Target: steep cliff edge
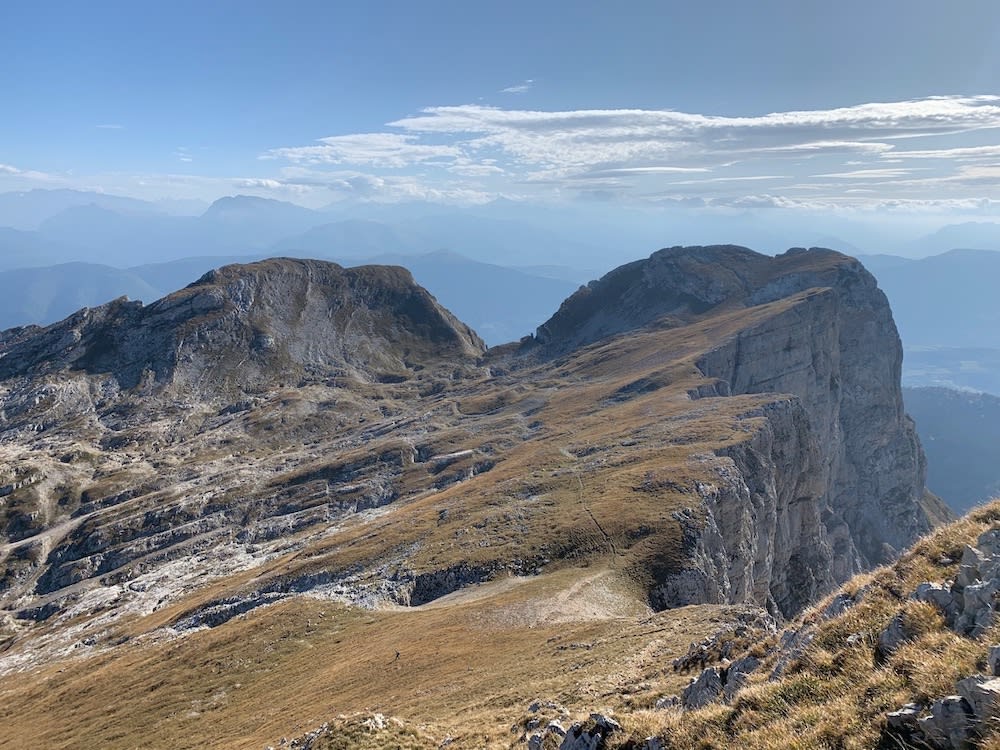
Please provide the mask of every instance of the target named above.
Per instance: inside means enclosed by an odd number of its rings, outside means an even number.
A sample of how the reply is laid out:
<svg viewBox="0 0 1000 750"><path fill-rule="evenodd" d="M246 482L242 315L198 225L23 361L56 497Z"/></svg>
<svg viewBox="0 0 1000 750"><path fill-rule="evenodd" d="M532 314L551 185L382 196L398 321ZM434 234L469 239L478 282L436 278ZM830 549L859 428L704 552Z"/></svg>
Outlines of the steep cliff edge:
<svg viewBox="0 0 1000 750"><path fill-rule="evenodd" d="M633 330L681 328L726 314L736 316L732 328L694 359L700 373L717 380L720 394L785 393L797 396L806 412L819 460L810 468L819 494L823 531L816 544L832 548L831 575L840 582L859 570L887 561L932 525L925 505L925 460L911 420L904 414L900 386L902 350L887 300L859 261L826 249L795 249L773 258L736 246L669 248L615 270L572 295L538 331L536 339L547 356L556 356ZM738 311L770 306L774 313L756 321Z"/></svg>

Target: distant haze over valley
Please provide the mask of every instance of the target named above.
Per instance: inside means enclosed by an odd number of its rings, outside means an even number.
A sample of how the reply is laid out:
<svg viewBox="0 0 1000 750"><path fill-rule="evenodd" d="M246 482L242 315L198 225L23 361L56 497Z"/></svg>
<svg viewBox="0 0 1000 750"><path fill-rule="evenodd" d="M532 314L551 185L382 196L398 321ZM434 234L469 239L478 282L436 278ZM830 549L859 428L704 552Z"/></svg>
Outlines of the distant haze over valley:
<svg viewBox="0 0 1000 750"><path fill-rule="evenodd" d="M708 222L697 211L677 212L614 208L596 203L592 210L501 200L465 208L418 201L396 203L350 202L315 210L289 202L244 195L221 198L210 205L196 201L146 201L85 191L59 189L0 193L0 327L54 322L83 306L95 306L123 294L148 303L220 265L272 256L315 257L345 264L392 263L408 266L422 283L494 345L530 334L578 285L597 278L615 265L648 255L653 249L689 242L728 241L773 254L794 246L824 246L858 256L879 280L890 299L906 350L904 384L949 386L1000 393L1000 324L1000 305L992 288L1000 272L1000 223L972 222L944 225L916 238L889 240L881 232L864 235L858 222L831 216L791 222L776 212L766 224L753 212L730 212Z"/></svg>

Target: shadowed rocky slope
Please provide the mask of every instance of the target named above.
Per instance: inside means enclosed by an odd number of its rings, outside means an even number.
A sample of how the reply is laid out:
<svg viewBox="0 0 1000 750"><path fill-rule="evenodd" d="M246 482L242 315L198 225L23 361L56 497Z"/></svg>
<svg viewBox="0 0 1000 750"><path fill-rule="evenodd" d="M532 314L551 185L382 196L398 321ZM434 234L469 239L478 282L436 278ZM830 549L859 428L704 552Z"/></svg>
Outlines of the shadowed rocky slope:
<svg viewBox="0 0 1000 750"><path fill-rule="evenodd" d="M373 705L373 694L393 694L398 709L432 717L479 694L504 722L527 678L512 676L525 660L508 649L538 650L535 672L551 673L560 691L585 675L600 685L619 657L632 659L637 675L652 669L649 653L672 660L691 631L711 632L737 616L788 618L860 568L886 560L947 513L923 489L923 458L899 395L900 347L885 298L858 262L828 250L795 250L773 259L737 247L671 248L613 272L570 297L534 339L485 351L480 340L399 269L281 260L224 268L147 307L119 300L43 329L14 329L0 334L0 457L6 472L0 507L0 673L39 670L59 659L101 659L111 682L88 688L101 696L143 681L121 644L131 640L198 650L215 637L250 643L275 619L327 603L343 636L321 642L323 658L350 671L335 690L339 704L353 710ZM293 656L280 649L240 680L246 685L283 670L300 686L299 700L253 730L231 728L234 748L258 740L331 687L294 676ZM363 659L362 642L395 643L399 633L440 658L419 668ZM441 623L475 622L469 642L500 682L465 684L449 671L472 657L460 649L466 638ZM566 671L574 646L549 647L570 632L607 650L581 672ZM83 733L99 746L117 747L98 716ZM197 745L198 721L161 746ZM178 662L177 681L198 680L201 667ZM168 700L138 711L149 720L177 707ZM648 681L629 700L651 700L660 682ZM654 631L646 657L625 652ZM71 669L61 680L91 679ZM262 704L232 703L245 713Z"/></svg>

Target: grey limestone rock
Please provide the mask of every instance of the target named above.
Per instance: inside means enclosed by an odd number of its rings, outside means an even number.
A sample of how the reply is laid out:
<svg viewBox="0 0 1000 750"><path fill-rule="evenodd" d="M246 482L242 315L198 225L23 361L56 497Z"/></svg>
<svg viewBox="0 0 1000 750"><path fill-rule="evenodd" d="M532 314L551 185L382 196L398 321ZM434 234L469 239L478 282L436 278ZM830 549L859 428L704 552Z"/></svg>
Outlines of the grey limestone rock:
<svg viewBox="0 0 1000 750"><path fill-rule="evenodd" d="M598 713L593 713L587 722L574 724L566 733L559 750L602 750L606 745L606 738L613 733L622 731L621 725L613 719Z"/></svg>
<svg viewBox="0 0 1000 750"><path fill-rule="evenodd" d="M738 691L744 687L752 673L758 669L761 663L759 659L748 655L731 663L726 672L726 676L723 694L724 701L732 701Z"/></svg>
<svg viewBox="0 0 1000 750"><path fill-rule="evenodd" d="M949 588L939 584L927 582L918 585L912 596L914 600L930 603L937 607L943 614L950 627L954 625L963 606L962 598Z"/></svg>
<svg viewBox="0 0 1000 750"><path fill-rule="evenodd" d="M736 246L665 248L645 260L623 266L576 292L539 330L535 340L552 356L645 325L685 325L722 307L770 306L769 313L727 335L695 363L719 394L787 394L751 416L758 424L745 441L719 453L718 481L701 491L702 503L679 521L689 546L689 565L665 578L651 596L657 606L670 607L700 602L731 603L752 601L786 617L860 570L889 560L931 526L923 509L925 461L911 420L904 414L900 386L902 350L886 298L861 263L827 249L793 250L772 259Z"/></svg>
<svg viewBox="0 0 1000 750"><path fill-rule="evenodd" d="M717 666L706 669L685 688L681 697L681 703L685 709L694 709L702 707L718 700L722 697L724 689L724 683L721 670Z"/></svg>
<svg viewBox="0 0 1000 750"><path fill-rule="evenodd" d="M69 371L109 375L123 391L149 382L181 391L209 387L212 392L260 387L277 373L340 368L365 379L404 371L428 357L476 358L486 350L478 336L447 311L402 268L371 266L347 269L326 261L275 259L245 265L229 266L207 273L195 283L147 306L123 298L93 309L86 308L49 327L14 335L10 331L1 343L0 379Z"/></svg>
<svg viewBox="0 0 1000 750"><path fill-rule="evenodd" d="M960 680L956 687L958 693L967 701L976 720L976 726L983 726L990 722L994 722L998 715L998 699L1000 699L1000 679L977 675Z"/></svg>
<svg viewBox="0 0 1000 750"><path fill-rule="evenodd" d="M991 675L996 676L1000 676L1000 645L994 645L990 647L988 654L988 663Z"/></svg>
<svg viewBox="0 0 1000 750"><path fill-rule="evenodd" d="M828 620L840 615L855 605L855 598L849 594L843 593L838 593L823 610L820 615L821 619Z"/></svg>
<svg viewBox="0 0 1000 750"><path fill-rule="evenodd" d="M910 703L905 705L897 711L890 712L886 715L887 725L889 729L896 733L901 733L912 734L919 730L918 722L922 709L922 705L915 703Z"/></svg>
<svg viewBox="0 0 1000 750"><path fill-rule="evenodd" d="M912 634L908 632L903 614L897 613L879 635L876 644L876 653L879 659L883 660L899 649L902 644L911 639Z"/></svg>
<svg viewBox="0 0 1000 750"><path fill-rule="evenodd" d="M972 750L974 746L974 719L969 703L961 695L951 695L935 701L930 708L930 715L918 719L918 726L924 738L931 746L940 750Z"/></svg>

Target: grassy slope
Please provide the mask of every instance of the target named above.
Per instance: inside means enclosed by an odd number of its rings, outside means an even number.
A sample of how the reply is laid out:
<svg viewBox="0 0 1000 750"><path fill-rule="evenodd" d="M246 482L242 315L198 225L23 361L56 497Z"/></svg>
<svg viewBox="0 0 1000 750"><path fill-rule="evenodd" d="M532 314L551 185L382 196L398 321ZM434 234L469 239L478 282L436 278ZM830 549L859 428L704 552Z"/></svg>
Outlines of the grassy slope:
<svg viewBox="0 0 1000 750"><path fill-rule="evenodd" d="M618 711L649 706L663 690L677 689L682 679L665 670L671 656L728 620L727 609L706 606L653 615L623 594L613 573L591 569L589 584L565 573L491 584L472 590L478 595L418 608L367 612L304 597L251 613L223 626L178 639L137 639L112 651L63 661L44 669L5 680L0 688L0 747L17 747L27 739L46 748L130 748L259 747L308 730L344 712L377 711L402 716L440 741L445 735L457 738L459 747L503 747L510 741L509 726L521 718L530 702L540 696L560 701L576 712L596 704ZM600 615L590 616L581 601L590 603ZM608 616L608 599L620 616Z"/></svg>
<svg viewBox="0 0 1000 750"><path fill-rule="evenodd" d="M1000 638L1000 623L976 640L953 634L935 608L907 597L923 580L940 582L955 575L963 547L1000 520L1000 501L995 501L920 540L899 562L853 579L842 588L851 594L865 588L861 603L839 616L818 624L815 640L779 680L766 681L778 654L772 653L749 687L740 692L732 705L716 705L692 712L638 712L621 717L634 740L654 734L663 737L665 747L688 750L735 747L751 750L795 750L897 748L899 743L882 735L885 713L912 701L925 703L953 693L958 679L985 671L988 647ZM908 628L918 635L881 665L874 663L873 646L878 635L898 611L904 611ZM988 728L983 748L1000 749L1000 726ZM829 597L800 618L803 623L816 622ZM863 635L853 646L846 641L851 634ZM627 742L619 735L616 746Z"/></svg>
<svg viewBox="0 0 1000 750"><path fill-rule="evenodd" d="M680 562L679 527L670 512L699 503L692 489L707 469L689 458L747 438L751 422L739 418L770 395L689 401L686 390L699 382L689 359L733 321L714 321L712 325L638 335L616 346L598 346L533 378L490 378L434 405L454 412L426 436L423 445L432 455L470 448L499 459L492 470L440 490L428 489L428 464L406 464L400 479L401 498L370 519L358 518L259 568L206 585L184 600L99 635L96 650L81 644L68 659L0 680L0 747L19 747L27 738L45 747L158 748L206 747L237 748L260 746L306 731L341 713L378 710L405 718L431 737L455 736L459 747L507 747L511 729L534 698L556 699L575 712L597 705L618 711L650 707L660 695L678 691L685 681L668 668L672 657L731 620L730 610L706 605L652 615L645 603L644 582L638 574L656 561L669 567ZM528 579L503 579L415 609L360 610L303 597L252 612L214 629L175 638L162 629L210 600L259 587L271 580L400 558L416 571L441 569L460 561L472 564L551 556L543 575ZM278 486L352 456L348 453L312 461L273 475ZM663 387L619 402L612 397L639 377ZM529 422L540 422L529 440L521 437ZM21 639L12 650L31 648L32 639ZM302 408L293 398L282 410ZM45 637L44 624L32 636Z"/></svg>
<svg viewBox="0 0 1000 750"><path fill-rule="evenodd" d="M509 730L534 698L559 700L576 713L598 708L615 711L639 732L670 715L642 713L661 695L679 692L687 678L673 674L669 662L693 641L726 626L734 613L719 607L690 607L653 615L645 606L643 570L680 563L680 529L671 511L700 503L693 486L708 470L690 458L749 438L753 420L740 418L771 395L689 401L686 390L702 381L691 364L700 352L747 325L784 311L794 300L736 311L673 330L643 331L530 371L461 383L452 395L407 401L405 386L377 388L385 423L423 414L420 440L432 455L468 449L498 459L491 470L442 489L434 488L428 464L404 463L398 482L399 499L371 518L355 519L324 535L303 538L303 548L248 572L212 584L146 618L101 633L95 650L81 644L69 658L0 679L0 748L21 746L118 748L255 747L306 731L341 713L376 710L402 717L430 742L453 736L458 747L507 747L516 737ZM551 557L537 578L500 580L414 609L361 610L303 597L254 611L220 626L176 639L163 629L212 599L313 572L347 570L402 558L414 572L440 570L458 562L490 564ZM251 413L245 420L261 420L261 462L271 462L276 487L345 457L327 451L329 424L310 446L310 459L290 453L287 467L270 457L269 432L286 441L302 403L292 398L269 414ZM169 456L193 466L214 443L192 443ZM732 728L706 718L700 737L727 738ZM400 449L393 434L363 450ZM618 396L639 380L660 389ZM472 467L458 461L448 471ZM27 638L12 649L31 648Z"/></svg>

